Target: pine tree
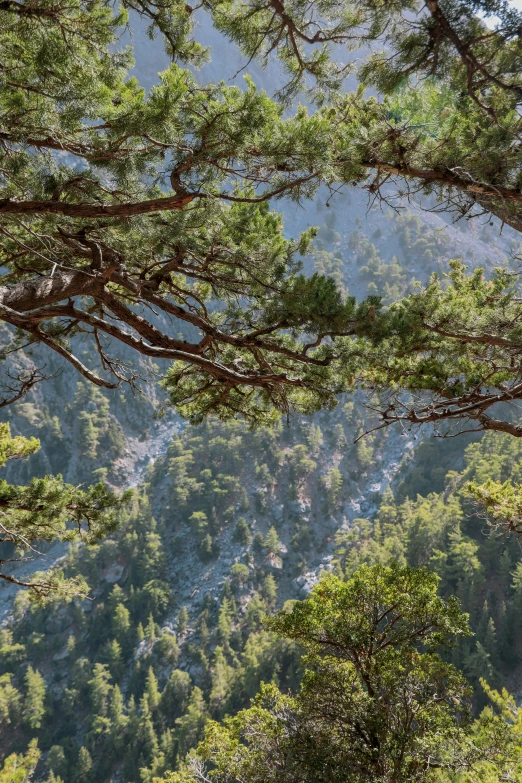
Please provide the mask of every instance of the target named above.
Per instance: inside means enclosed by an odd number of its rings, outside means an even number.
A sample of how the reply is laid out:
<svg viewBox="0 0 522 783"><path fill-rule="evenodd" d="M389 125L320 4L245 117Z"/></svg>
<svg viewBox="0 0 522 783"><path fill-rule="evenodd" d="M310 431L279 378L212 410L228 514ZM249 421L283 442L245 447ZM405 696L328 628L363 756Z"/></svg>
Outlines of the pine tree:
<svg viewBox="0 0 522 783"><path fill-rule="evenodd" d="M241 497L239 505L239 510L244 513L248 511L250 506L247 493L245 489L243 488L242 487L241 493Z"/></svg>
<svg viewBox="0 0 522 783"><path fill-rule="evenodd" d="M155 641L157 637L157 627L152 614L151 612L147 624L145 628L145 638L149 641Z"/></svg>
<svg viewBox="0 0 522 783"><path fill-rule="evenodd" d="M206 534L200 543L199 548L199 553L203 561L207 561L213 557L215 549L213 540L210 534Z"/></svg>
<svg viewBox="0 0 522 783"><path fill-rule="evenodd" d="M114 609L112 624L116 638L121 644L125 644L131 626L130 619L130 613L123 603L117 603Z"/></svg>
<svg viewBox="0 0 522 783"><path fill-rule="evenodd" d="M146 687L145 691L147 695L148 705L152 714L159 707L161 695L158 686L158 682L155 676L153 668L149 666L146 682Z"/></svg>
<svg viewBox="0 0 522 783"><path fill-rule="evenodd" d="M23 720L30 729L38 729L42 725L42 721L45 714L45 702L46 688L44 679L38 671L29 666L25 676L25 686L26 692L23 705Z"/></svg>
<svg viewBox="0 0 522 783"><path fill-rule="evenodd" d="M234 538L240 543L245 546L248 546L251 540L250 530L246 521L242 516L237 521L235 528L234 534Z"/></svg>
<svg viewBox="0 0 522 783"><path fill-rule="evenodd" d="M47 779L46 783L64 783L63 779L59 776L55 775L56 774L52 771L51 770L50 774Z"/></svg>
<svg viewBox="0 0 522 783"><path fill-rule="evenodd" d="M202 735L203 730L207 720L207 710L202 691L198 687L194 687L187 708L182 716L175 721L176 730L175 728L176 737L179 743L180 755L184 756L189 750L195 746Z"/></svg>
<svg viewBox="0 0 522 783"><path fill-rule="evenodd" d="M50 749L47 756L46 764L51 774L53 774L59 778L67 778L68 764L65 754L64 749L61 745L53 745Z"/></svg>
<svg viewBox="0 0 522 783"><path fill-rule="evenodd" d="M179 634L183 634L187 628L189 618L187 610L185 606L182 606L178 614L177 621L177 628Z"/></svg>
<svg viewBox="0 0 522 783"><path fill-rule="evenodd" d="M111 675L106 665L100 663L96 663L93 668L92 677L88 683L90 692L90 696L93 714L100 716L107 716L109 705L109 698L112 687L110 684Z"/></svg>
<svg viewBox="0 0 522 783"><path fill-rule="evenodd" d="M497 668L499 663L499 658L495 622L491 616L488 621L486 632L484 638L484 647L490 658L492 664L494 668Z"/></svg>
<svg viewBox="0 0 522 783"><path fill-rule="evenodd" d="M225 655L222 647L217 646L214 652L214 657L212 663L212 685L209 698L209 703L212 714L216 717L221 717L225 709L227 700L231 692L231 686L234 670L227 663Z"/></svg>
<svg viewBox="0 0 522 783"><path fill-rule="evenodd" d="M243 563L236 563L231 567L230 572L231 581L236 588L241 587L248 581L249 575L249 571L248 567Z"/></svg>
<svg viewBox="0 0 522 783"><path fill-rule="evenodd" d="M37 746L37 742L35 738L30 743L26 752L18 754L14 753L7 756L0 770L0 783L26 783L31 780L36 769L40 756L40 751Z"/></svg>
<svg viewBox="0 0 522 783"><path fill-rule="evenodd" d="M360 304L345 295L330 276L299 274L296 254L306 252L314 231L287 242L279 217L268 209L269 200L286 195L298 199L314 195L323 183L333 188L365 182L379 196L384 178L399 177L439 198L441 207L464 217L485 209L520 232L522 220L519 191L522 67L518 36L522 18L509 4L487 0L435 0L404 10L402 3L331 4L330 0L277 8L249 0L237 6L217 0L207 3L212 22L250 58L281 58L290 80L273 101L250 82L244 90L222 83L201 89L190 68L204 60L204 49L194 41L192 7L166 0L163 7L141 0L139 10L165 42L171 63L149 93L127 75L132 56L121 49L127 18L105 0L93 8L76 4L71 25L68 6L48 12L42 0L22 10L12 3L2 9L0 45L6 70L17 70L23 50L23 74L1 86L6 125L0 154L4 273L0 293L1 316L14 335L5 360L14 362L4 401L18 400L41 376L21 369L15 356L28 339L57 354L92 384L111 389L121 382L121 365L107 357L99 334L150 358L174 361L163 381L172 403L196 422L215 412L221 419L240 414L253 423L269 422L293 409L306 413L335 404L336 395L360 378L368 389L388 388L395 400L380 412L383 424L418 424L471 419L478 427L521 435L516 423L487 414L493 404L522 397L517 351L518 305L513 279L502 269L490 281L454 263L449 286L434 278L428 287L390 305L372 295ZM389 56L371 55L356 70L360 90L342 95L345 53L337 63L334 53L347 44L353 49L385 43ZM282 111L309 80L317 87L317 109L288 116ZM152 322L150 312L178 320L178 330L194 328L200 336L196 342L174 338ZM103 372L81 362L74 353L78 333L91 345ZM82 410L86 450L93 456L99 434L91 416ZM357 449L363 471L372 460L362 440ZM440 404L440 391L452 388L454 396ZM170 256L172 234L179 238L175 257ZM390 143L389 117L394 116L394 144ZM491 362L505 369L491 377ZM494 23L486 36L483 15ZM217 293L220 307L207 306Z"/></svg>
<svg viewBox="0 0 522 783"><path fill-rule="evenodd" d="M161 696L161 711L169 723L171 723L185 712L188 704L192 688L192 682L189 674L178 669L173 671L166 684Z"/></svg>
<svg viewBox="0 0 522 783"><path fill-rule="evenodd" d="M107 645L104 656L108 666L111 675L114 680L118 680L122 674L123 668L123 661L122 648L118 641L115 639Z"/></svg>
<svg viewBox="0 0 522 783"><path fill-rule="evenodd" d="M217 635L219 643L223 645L227 645L230 639L232 631L232 614L229 599L224 596L219 610L217 626Z"/></svg>
<svg viewBox="0 0 522 783"><path fill-rule="evenodd" d="M321 429L318 425L312 424L306 436L306 440L309 446L312 453L317 453L320 449L323 444L324 440L323 435Z"/></svg>
<svg viewBox="0 0 522 783"><path fill-rule="evenodd" d="M136 739L139 752L139 760L140 766L149 766L157 754L159 745L153 722L147 694L144 694L140 702L140 713L138 721L137 734Z"/></svg>
<svg viewBox="0 0 522 783"><path fill-rule="evenodd" d="M269 554L276 554L280 551L281 547L281 542L278 536L276 529L272 526L271 526L268 533L264 543L267 550Z"/></svg>
<svg viewBox="0 0 522 783"><path fill-rule="evenodd" d="M263 583L262 592L263 596L269 605L274 605L277 598L278 590L276 580L272 574L268 574L265 578Z"/></svg>
<svg viewBox="0 0 522 783"><path fill-rule="evenodd" d="M88 750L83 745L79 751L78 757L76 765L75 778L80 783L89 783L92 779L92 770L93 764L91 756Z"/></svg>
<svg viewBox="0 0 522 783"><path fill-rule="evenodd" d="M338 468L335 467L329 470L326 478L327 496L327 501L329 509L334 509L337 504L343 483L343 479L341 473Z"/></svg>
<svg viewBox="0 0 522 783"><path fill-rule="evenodd" d="M124 737L124 733L128 723L128 719L124 712L124 706L122 694L118 685L115 685L111 692L109 714L111 737L116 748L121 747Z"/></svg>

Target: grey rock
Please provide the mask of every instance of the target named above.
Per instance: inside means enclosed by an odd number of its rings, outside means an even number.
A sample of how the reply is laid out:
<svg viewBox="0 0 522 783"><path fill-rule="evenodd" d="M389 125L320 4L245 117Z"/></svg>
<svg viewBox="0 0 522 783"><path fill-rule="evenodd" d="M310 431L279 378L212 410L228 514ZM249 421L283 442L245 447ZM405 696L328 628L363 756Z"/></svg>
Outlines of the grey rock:
<svg viewBox="0 0 522 783"><path fill-rule="evenodd" d="M310 504L306 501L302 500L297 500L289 502L288 507L290 512L296 514L306 514L310 512L311 508Z"/></svg>
<svg viewBox="0 0 522 783"><path fill-rule="evenodd" d="M120 581L123 575L124 567L118 564L114 564L104 575L103 579L110 584L114 584Z"/></svg>
<svg viewBox="0 0 522 783"><path fill-rule="evenodd" d="M281 505L276 505L273 509L273 513L274 519L278 522L282 522L282 521L284 517L284 507L281 503Z"/></svg>
<svg viewBox="0 0 522 783"><path fill-rule="evenodd" d="M277 555L273 554L268 556L265 562L268 568L275 572L281 572L283 568L283 563L282 559Z"/></svg>

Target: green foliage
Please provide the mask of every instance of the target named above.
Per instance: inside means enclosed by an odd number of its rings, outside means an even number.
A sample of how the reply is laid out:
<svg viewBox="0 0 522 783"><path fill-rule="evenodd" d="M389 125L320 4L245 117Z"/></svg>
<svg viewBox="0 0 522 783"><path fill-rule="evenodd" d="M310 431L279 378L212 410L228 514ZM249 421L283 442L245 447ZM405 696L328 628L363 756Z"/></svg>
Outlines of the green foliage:
<svg viewBox="0 0 522 783"><path fill-rule="evenodd" d="M276 529L272 526L269 530L268 534L264 543L265 547L269 554L278 554L281 548L281 542L278 536Z"/></svg>
<svg viewBox="0 0 522 783"><path fill-rule="evenodd" d="M179 633L182 634L186 630L188 623L188 619L189 619L187 610L185 606L182 606L178 614L177 621L177 628Z"/></svg>
<svg viewBox="0 0 522 783"><path fill-rule="evenodd" d="M0 773L0 783L28 783L32 778L40 756L40 752L38 749L36 740L32 740L26 753L14 754L9 755L5 760Z"/></svg>
<svg viewBox="0 0 522 783"><path fill-rule="evenodd" d="M76 779L84 783L88 783L91 779L92 763L92 759L88 749L82 746L79 751L75 772Z"/></svg>
<svg viewBox="0 0 522 783"><path fill-rule="evenodd" d="M245 519L241 517L237 521L235 530L234 534L236 538L240 543L244 545L248 545L251 539L249 528L247 523Z"/></svg>
<svg viewBox="0 0 522 783"><path fill-rule="evenodd" d="M252 424L269 424L292 411L307 413L335 406L338 394L360 381L370 388L399 390L399 402L385 411L385 423L402 420L412 424L470 418L483 428L507 429L485 413L494 402L516 398L520 384L516 357L519 345L515 298L505 273L499 273L489 292L485 282L455 270L448 292L435 280L424 293L414 293L397 259L383 264L375 244L353 234L350 241L368 285L368 298L358 305L339 280L339 257L330 258L323 245L339 241L334 217L322 226L315 273L304 276L298 256L308 251L316 230L287 241L279 215L270 209L269 200L287 196L299 202L314 195L323 183L335 191L342 185L364 183L376 197L389 177L403 177L462 217L485 208L520 231L520 14L504 3L487 0L376 3L372 0L283 4L262 0L209 0L204 4L215 26L252 58L278 56L291 79L280 97L288 99L310 79L318 88L313 112L299 105L293 115L247 80L244 89L221 82L201 87L189 67L203 63L207 53L192 39L193 8L175 0L83 3L79 0L48 13L46 0L21 9L14 1L2 8L3 79L0 94L5 127L2 151L2 259L1 318L9 327L4 354L15 388L9 387L3 404L21 398L39 380L39 372L28 373L15 355L30 341L64 358L90 383L110 389L137 376L122 360L123 345L155 361L173 362L162 380L173 406L195 423L212 413L221 419L242 416ZM171 62L148 93L130 75L131 51L122 45L130 10L137 11L163 39ZM84 408L76 417L83 460L93 463L101 450L121 456L124 439L115 419ZM416 236L411 214L398 223L396 235L406 258L429 268L444 239ZM372 50L360 65L336 65L334 50L343 44L356 50L372 41L390 54ZM150 309L176 320L180 336L174 337L150 319ZM400 392L430 392L434 402L412 408ZM358 88L350 94L340 92L349 69L357 70ZM79 357L80 333L96 359L89 368ZM211 531L202 535L202 555L216 554ZM107 355L104 338L111 338L120 351L114 359ZM488 35L481 14L500 18ZM380 98L364 93L371 85Z"/></svg>
<svg viewBox="0 0 522 783"><path fill-rule="evenodd" d="M281 613L267 623L269 628L302 644L314 655L323 650L324 654L354 661L359 649L374 649L376 654L389 648L396 649L413 644L421 644L429 649L451 645L456 639L469 634L467 619L460 611L458 600L453 597L446 602L437 595L438 577L426 570L375 565L361 568L346 583L333 576L326 577L315 587L309 600L295 604L290 613ZM370 655L369 668L374 665Z"/></svg>
<svg viewBox="0 0 522 783"><path fill-rule="evenodd" d="M210 721L203 741L188 762L186 779L198 780L204 775L215 781L280 779L359 781L428 780L431 767L450 769L484 758L485 747L496 738L491 734L482 744L470 742L470 721L465 708L469 690L461 674L434 651L469 633L467 618L461 613L456 599L445 603L437 594L438 577L422 569L376 566L361 569L345 584L331 575L320 582L306 602L297 602L289 612L281 612L267 624L279 634L298 641L305 648L305 671L301 693L295 696L284 696L273 686L263 686L252 707L227 720L221 725ZM173 782L183 778L175 776L167 779Z"/></svg>
<svg viewBox="0 0 522 783"><path fill-rule="evenodd" d="M459 783L469 783L477 777L485 783L499 783L504 779L518 780L522 772L521 752L522 744L522 711L517 706L514 698L504 689L500 692L492 689L483 679L481 684L486 693L489 703L472 727L474 737L479 743L492 729L497 729L499 733L499 740L497 748L493 749L490 757L477 764L472 771L464 771L451 778ZM447 776L441 774L440 779L444 781L448 780ZM506 734L506 725L508 729Z"/></svg>
<svg viewBox="0 0 522 783"><path fill-rule="evenodd" d="M432 423L438 428L446 422L467 423L475 430L492 429L519 435L518 425L507 414L501 419L489 412L494 404L516 398L520 382L518 364L515 359L519 347L518 302L513 276L499 269L491 279L485 279L482 268L468 274L465 265L455 260L445 281L434 275L429 284L385 309L380 300L368 301L366 321L356 328L358 336L344 342L344 370L371 389L393 390L392 398L381 412L382 426L401 421L411 426Z"/></svg>
<svg viewBox="0 0 522 783"><path fill-rule="evenodd" d="M12 683L13 675L10 673L5 673L0 676L0 723L3 727L14 722L19 718L21 701L21 694Z"/></svg>
<svg viewBox="0 0 522 783"><path fill-rule="evenodd" d="M5 423L0 423L0 467L4 467L7 461L11 459L15 459L26 458L36 451L40 446L39 441L35 438L27 439L20 436L11 436L9 424Z"/></svg>
<svg viewBox="0 0 522 783"><path fill-rule="evenodd" d="M40 673L29 665L25 677L25 685L26 693L24 699L22 711L23 719L30 729L39 729L45 714L45 696L46 690L45 683Z"/></svg>
<svg viewBox="0 0 522 783"><path fill-rule="evenodd" d="M232 583L242 587L248 579L249 575L249 571L248 566L242 563L236 563L231 567L230 574Z"/></svg>
<svg viewBox="0 0 522 783"><path fill-rule="evenodd" d="M81 538L91 543L113 530L118 520L117 511L130 499L130 492L124 493L119 497L100 483L85 489L66 484L59 475L40 479L34 478L28 486L16 486L0 479L0 504L3 520L0 542L13 544L20 555L32 550L37 541L72 541ZM11 575L0 574L0 578L31 589L32 595L38 598L57 596L69 598L87 592L87 585L83 579L66 580L58 568L28 582L24 582ZM35 439L11 438L9 424L0 424L0 456L3 461L27 456L38 449L40 443Z"/></svg>
<svg viewBox="0 0 522 783"><path fill-rule="evenodd" d="M519 440L489 432L481 441L468 445L464 452L464 468L461 475L451 470L446 477L444 491L397 502L389 489L383 497L374 523L356 518L352 530L337 534L336 568L349 577L363 564L398 562L412 566L427 566L441 577L440 589L444 596L457 595L469 615L475 638L462 640L452 654L452 660L477 687L481 678L486 676L494 686L507 685L506 675L520 660L516 651L519 637L516 618L520 610L519 595L520 551L516 535L509 535L509 518L487 513L474 497L494 500L493 510L502 507L503 497L513 497L513 505L506 510L516 514L516 488L520 481L522 454ZM483 690L476 687L475 707L484 706ZM416 463L412 461L405 475L416 476ZM426 460L425 449L417 453L421 466ZM488 526L485 516L492 522L487 536Z"/></svg>
<svg viewBox="0 0 522 783"><path fill-rule="evenodd" d="M489 524L495 529L505 534L513 533L517 535L522 535L522 512L521 487L519 483L515 487L509 480L503 483L490 479L482 484L471 482L467 485L466 489L477 501L486 512Z"/></svg>

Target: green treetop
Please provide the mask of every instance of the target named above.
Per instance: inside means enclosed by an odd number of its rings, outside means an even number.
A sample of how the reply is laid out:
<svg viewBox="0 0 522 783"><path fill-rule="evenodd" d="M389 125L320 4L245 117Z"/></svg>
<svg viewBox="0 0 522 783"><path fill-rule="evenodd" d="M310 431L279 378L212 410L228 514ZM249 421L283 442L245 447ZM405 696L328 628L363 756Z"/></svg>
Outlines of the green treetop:
<svg viewBox="0 0 522 783"><path fill-rule="evenodd" d="M438 578L426 570L381 566L363 567L346 583L330 575L315 587L307 601L295 603L290 612L283 611L267 623L271 629L305 647L302 691L296 696L282 695L275 686L263 686L252 707L219 724L209 720L203 742L188 760L185 769L166 778L171 783L194 781L264 783L268 781L320 783L393 783L429 780L435 770L469 769L486 760L493 761L510 745L501 722L484 723L480 738L472 727L468 709L469 688L460 673L437 653L469 633L467 617L461 613L456 598L445 602L437 596Z"/></svg>
<svg viewBox="0 0 522 783"><path fill-rule="evenodd" d="M37 743L34 739L30 744L26 752L18 754L14 753L6 757L0 772L0 783L28 783L33 777L38 762L40 757L40 752L37 747Z"/></svg>

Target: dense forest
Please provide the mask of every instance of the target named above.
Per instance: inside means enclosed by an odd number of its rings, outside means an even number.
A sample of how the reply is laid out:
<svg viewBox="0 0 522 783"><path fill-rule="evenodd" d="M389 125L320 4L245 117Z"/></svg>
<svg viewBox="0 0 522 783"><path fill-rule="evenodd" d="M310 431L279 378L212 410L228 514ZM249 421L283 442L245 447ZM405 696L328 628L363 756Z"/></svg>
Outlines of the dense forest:
<svg viewBox="0 0 522 783"><path fill-rule="evenodd" d="M522 445L507 435L490 434L452 453L456 469L440 474L445 442L424 440L398 472L393 487L374 497L376 512L370 520L357 517L339 526L352 484L387 447L374 444L352 453L344 446L353 428L354 404L347 403L328 437L318 423L251 432L244 424L211 422L184 429L149 470L113 535L96 545L73 545L61 565L68 577L81 576L93 587L88 598L65 604L59 599L41 605L32 603L27 592L19 592L2 636L2 747L20 753L34 736L47 751L44 776L66 780L149 779L174 767L200 738L208 718L219 719L247 706L262 682L275 683L284 691L298 688L302 672L299 647L263 627L263 617L309 590L310 574L332 573L345 580L365 564L427 566L440 577L441 596L457 595L475 634L459 642L450 659L474 686L474 710L477 715L489 700L480 682L484 677L492 688L517 691L522 661L522 554L517 540L486 535L483 515L466 489L468 481L518 481L522 463Z"/></svg>
<svg viewBox="0 0 522 783"><path fill-rule="evenodd" d="M322 0L308 4L295 0L205 0L196 8L176 0L33 0L0 5L0 783L465 783L522 782L522 422L516 402L522 398L520 109L522 102L522 12L504 0Z"/></svg>

